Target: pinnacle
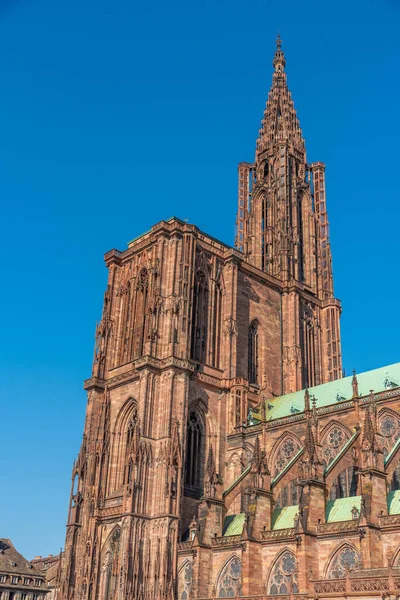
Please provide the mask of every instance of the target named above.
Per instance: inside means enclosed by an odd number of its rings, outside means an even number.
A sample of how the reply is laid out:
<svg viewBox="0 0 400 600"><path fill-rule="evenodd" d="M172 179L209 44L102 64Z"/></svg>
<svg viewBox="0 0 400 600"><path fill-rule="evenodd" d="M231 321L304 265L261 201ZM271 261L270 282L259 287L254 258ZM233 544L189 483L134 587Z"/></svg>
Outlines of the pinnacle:
<svg viewBox="0 0 400 600"><path fill-rule="evenodd" d="M293 142L296 147L300 150L304 150L304 143L300 126L289 89L288 89L285 70L286 62L285 56L282 50L282 41L279 33L276 42L276 50L274 54L273 63L274 70L272 80L272 85L268 95L268 98L257 143L257 154L269 147L277 142Z"/></svg>

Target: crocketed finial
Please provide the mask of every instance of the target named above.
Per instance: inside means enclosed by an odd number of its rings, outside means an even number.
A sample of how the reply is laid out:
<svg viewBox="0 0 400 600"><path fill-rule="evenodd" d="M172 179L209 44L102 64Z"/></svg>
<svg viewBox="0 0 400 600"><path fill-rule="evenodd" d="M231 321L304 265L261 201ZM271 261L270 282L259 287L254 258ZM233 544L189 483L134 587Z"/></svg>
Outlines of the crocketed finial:
<svg viewBox="0 0 400 600"><path fill-rule="evenodd" d="M282 73L286 64L286 60L285 59L284 54L281 48L282 44L282 42L279 32L277 37L276 44L276 50L274 55L273 64L274 67L276 72L281 73Z"/></svg>

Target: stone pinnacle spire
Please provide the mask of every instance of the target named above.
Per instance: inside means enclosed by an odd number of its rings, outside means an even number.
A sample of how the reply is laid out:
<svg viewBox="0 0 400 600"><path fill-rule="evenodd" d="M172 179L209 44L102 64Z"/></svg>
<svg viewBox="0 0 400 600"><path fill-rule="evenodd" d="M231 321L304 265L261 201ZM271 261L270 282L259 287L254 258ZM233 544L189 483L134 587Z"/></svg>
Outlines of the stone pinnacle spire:
<svg viewBox="0 0 400 600"><path fill-rule="evenodd" d="M276 50L273 61L273 65L275 69L275 71L279 72L283 70L286 65L286 62L284 54L282 50L281 51L282 41L279 32L277 37L276 44Z"/></svg>
<svg viewBox="0 0 400 600"><path fill-rule="evenodd" d="M272 85L269 94L257 142L256 155L256 160L258 156L277 142L287 142L292 143L300 152L305 153L304 142L291 94L288 89L285 69L286 61L284 53L282 49L282 42L279 33L276 44L276 49L272 63L274 68L272 79Z"/></svg>

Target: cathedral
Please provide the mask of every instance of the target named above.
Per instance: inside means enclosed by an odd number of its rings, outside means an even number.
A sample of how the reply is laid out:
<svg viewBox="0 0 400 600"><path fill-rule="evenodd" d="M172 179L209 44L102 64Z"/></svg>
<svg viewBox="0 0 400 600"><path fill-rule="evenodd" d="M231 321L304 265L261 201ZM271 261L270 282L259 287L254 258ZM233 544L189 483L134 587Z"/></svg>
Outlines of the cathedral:
<svg viewBox="0 0 400 600"><path fill-rule="evenodd" d="M400 590L400 363L342 378L340 323L341 304L334 294L324 163L308 163L303 135L287 83L285 60L279 36L273 62L272 82L257 139L254 163L242 162L238 168L238 205L235 247L231 247L176 217L158 223L121 251L114 249L105 254L108 278L101 321L97 324L92 376L84 384L88 397L83 442L73 468L65 548L60 565L59 600L184 600L226 598L257 599L398 598Z"/></svg>

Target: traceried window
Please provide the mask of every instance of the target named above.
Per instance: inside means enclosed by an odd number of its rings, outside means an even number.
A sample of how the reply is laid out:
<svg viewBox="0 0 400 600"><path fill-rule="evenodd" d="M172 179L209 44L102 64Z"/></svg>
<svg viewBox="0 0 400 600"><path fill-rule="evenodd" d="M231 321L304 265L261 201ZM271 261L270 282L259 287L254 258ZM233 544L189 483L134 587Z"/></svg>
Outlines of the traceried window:
<svg viewBox="0 0 400 600"><path fill-rule="evenodd" d="M327 577L329 579L341 579L346 577L346 570L356 570L361 568L361 555L351 546L347 545L338 550L331 563Z"/></svg>
<svg viewBox="0 0 400 600"><path fill-rule="evenodd" d="M333 500L341 498L356 496L358 488L358 480L357 467L350 467L350 468L343 470L338 476L333 483L330 492L330 499Z"/></svg>
<svg viewBox="0 0 400 600"><path fill-rule="evenodd" d="M204 453L204 427L201 419L197 411L192 410L189 415L187 427L187 447L186 458L185 481L186 486L200 492L203 486L202 461Z"/></svg>
<svg viewBox="0 0 400 600"><path fill-rule="evenodd" d="M300 443L294 437L288 436L283 439L278 448L274 458L273 469L273 476L275 477L280 474L280 473L289 462L297 453L301 448Z"/></svg>
<svg viewBox="0 0 400 600"><path fill-rule="evenodd" d="M258 363L259 359L258 352L259 352L258 345L258 340L259 336L258 331L258 324L255 320L249 327L248 342L248 373L249 383L254 384L258 384Z"/></svg>
<svg viewBox="0 0 400 600"><path fill-rule="evenodd" d="M296 556L289 551L285 551L280 557L275 565L271 574L268 589L268 593L272 595L281 595L288 594L292 591L294 593L298 593Z"/></svg>
<svg viewBox="0 0 400 600"><path fill-rule="evenodd" d="M340 425L335 424L326 431L321 440L323 448L324 464L325 469L329 465L340 452L343 447L347 442L351 438L348 432L345 428L338 426Z"/></svg>
<svg viewBox="0 0 400 600"><path fill-rule="evenodd" d="M208 282L205 273L200 269L198 269L195 276L193 296L192 327L192 339L191 350L192 358L201 362L206 362L207 339L208 327L207 329L208 319L208 295L209 297Z"/></svg>
<svg viewBox="0 0 400 600"><path fill-rule="evenodd" d="M237 427L241 425L242 423L242 395L241 390L237 389L235 395L235 426Z"/></svg>
<svg viewBox="0 0 400 600"><path fill-rule="evenodd" d="M101 567L103 581L102 582L102 586L103 590L102 597L105 600L112 600L114 597L118 580L118 573L116 567L119 558L121 530L118 527L111 535L109 543L109 548L106 554Z"/></svg>
<svg viewBox="0 0 400 600"><path fill-rule="evenodd" d="M218 598L235 598L241 595L241 579L242 567L240 559L237 557L232 557L224 568L219 578L217 588L217 594Z"/></svg>
<svg viewBox="0 0 400 600"><path fill-rule="evenodd" d="M300 504L302 488L299 484L298 486L299 479L295 478L286 485L282 490L278 497L277 502L277 506L281 507L294 506Z"/></svg>
<svg viewBox="0 0 400 600"><path fill-rule="evenodd" d="M400 436L400 421L391 413L386 412L379 419L379 424L380 432L383 437L383 453L385 458L389 453Z"/></svg>
<svg viewBox="0 0 400 600"><path fill-rule="evenodd" d="M134 409L126 430L125 460L125 479L124 483L131 483L133 474L133 465L131 457L132 445L133 439L135 432L135 428L139 426L138 422L137 413L137 408L135 407Z"/></svg>
<svg viewBox="0 0 400 600"><path fill-rule="evenodd" d="M187 561L180 571L178 577L178 596L179 600L188 600L190 597L190 593L192 581L192 562Z"/></svg>

